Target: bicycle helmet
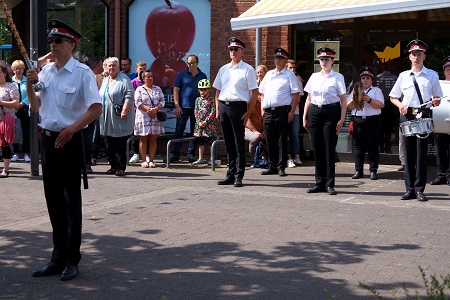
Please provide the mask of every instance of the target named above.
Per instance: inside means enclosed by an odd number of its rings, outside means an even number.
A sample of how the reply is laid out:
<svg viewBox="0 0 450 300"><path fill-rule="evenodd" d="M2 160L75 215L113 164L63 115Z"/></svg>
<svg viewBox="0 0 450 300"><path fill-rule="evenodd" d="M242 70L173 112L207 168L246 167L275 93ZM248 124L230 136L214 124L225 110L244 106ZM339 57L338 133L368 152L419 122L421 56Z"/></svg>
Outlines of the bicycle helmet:
<svg viewBox="0 0 450 300"><path fill-rule="evenodd" d="M204 88L211 88L211 84L209 80L205 79L203 79L198 82L198 87L199 89Z"/></svg>

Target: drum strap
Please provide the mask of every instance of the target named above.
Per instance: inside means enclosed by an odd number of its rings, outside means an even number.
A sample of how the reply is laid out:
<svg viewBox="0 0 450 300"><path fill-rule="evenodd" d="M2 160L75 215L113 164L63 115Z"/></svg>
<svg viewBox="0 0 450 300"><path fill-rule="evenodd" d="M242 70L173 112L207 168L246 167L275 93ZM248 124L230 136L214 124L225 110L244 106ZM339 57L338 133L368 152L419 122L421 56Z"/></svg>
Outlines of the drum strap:
<svg viewBox="0 0 450 300"><path fill-rule="evenodd" d="M419 100L421 105L423 104L423 100L418 84L416 80L415 75L412 71L410 74L412 78L416 91L418 95Z"/></svg>

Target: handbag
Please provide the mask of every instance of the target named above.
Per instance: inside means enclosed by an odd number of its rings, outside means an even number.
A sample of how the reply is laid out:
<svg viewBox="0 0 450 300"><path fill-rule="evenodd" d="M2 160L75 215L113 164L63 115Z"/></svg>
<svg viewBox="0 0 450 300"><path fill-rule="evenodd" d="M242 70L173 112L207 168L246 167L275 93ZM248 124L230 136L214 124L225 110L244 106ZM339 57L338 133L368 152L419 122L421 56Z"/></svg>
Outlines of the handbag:
<svg viewBox="0 0 450 300"><path fill-rule="evenodd" d="M158 121L159 121L163 122L167 120L167 115L166 113L161 111L157 111L156 116ZM152 105L152 107L156 107L153 102L151 97L148 91L145 87L143 87L147 94L148 94L150 101Z"/></svg>
<svg viewBox="0 0 450 300"><path fill-rule="evenodd" d="M348 133L351 135L353 135L354 131L354 125L353 121L350 121L348 128Z"/></svg>
<svg viewBox="0 0 450 300"><path fill-rule="evenodd" d="M120 116L122 112L123 108L124 105L115 105L109 94L109 89L105 92L107 92L109 100L110 100L113 105L113 107L115 114L119 115Z"/></svg>

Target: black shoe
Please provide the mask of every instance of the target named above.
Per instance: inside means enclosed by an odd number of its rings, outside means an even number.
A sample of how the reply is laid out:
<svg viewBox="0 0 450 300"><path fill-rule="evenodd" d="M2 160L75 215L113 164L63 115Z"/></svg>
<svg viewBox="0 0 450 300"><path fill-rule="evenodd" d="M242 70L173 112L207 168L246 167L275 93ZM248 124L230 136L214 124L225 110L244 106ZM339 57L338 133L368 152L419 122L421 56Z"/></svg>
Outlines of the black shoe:
<svg viewBox="0 0 450 300"><path fill-rule="evenodd" d="M324 192L326 191L325 187L320 186L316 185L312 188L307 190L307 193L315 193Z"/></svg>
<svg viewBox="0 0 450 300"><path fill-rule="evenodd" d="M434 185L440 185L445 184L447 183L446 179L441 177L438 177L436 178L429 184Z"/></svg>
<svg viewBox="0 0 450 300"><path fill-rule="evenodd" d="M286 177L287 175L285 171L286 170L280 169L278 171L278 175L281 177Z"/></svg>
<svg viewBox="0 0 450 300"><path fill-rule="evenodd" d="M33 277L43 277L50 276L56 274L62 274L60 273L64 270L64 266L62 266L53 262L50 262L41 269L39 270L35 270L32 274Z"/></svg>
<svg viewBox="0 0 450 300"><path fill-rule="evenodd" d="M93 172L93 171L90 165L87 165L86 168L86 173L88 174L92 174Z"/></svg>
<svg viewBox="0 0 450 300"><path fill-rule="evenodd" d="M416 197L418 201L423 202L424 202L428 201L427 197L422 193L424 192L417 191L416 193Z"/></svg>
<svg viewBox="0 0 450 300"><path fill-rule="evenodd" d="M401 165L398 169L398 171L404 171L405 170L405 166L403 165Z"/></svg>
<svg viewBox="0 0 450 300"><path fill-rule="evenodd" d="M171 155L170 158L170 162L179 162L179 157L177 157L173 155Z"/></svg>
<svg viewBox="0 0 450 300"><path fill-rule="evenodd" d="M242 179L240 178L236 178L234 181L234 187L241 187L243 186L242 181Z"/></svg>
<svg viewBox="0 0 450 300"><path fill-rule="evenodd" d="M415 199L416 197L415 193L413 191L409 191L407 192L401 196L401 200L408 200Z"/></svg>
<svg viewBox="0 0 450 300"><path fill-rule="evenodd" d="M356 179L363 178L363 172L361 171L356 171L352 177L352 179Z"/></svg>
<svg viewBox="0 0 450 300"><path fill-rule="evenodd" d="M327 186L326 191L329 195L335 195L337 194L334 188L332 187L328 187Z"/></svg>
<svg viewBox="0 0 450 300"><path fill-rule="evenodd" d="M220 185L229 185L234 184L234 178L232 177L227 177L223 180L221 180L217 181L217 184Z"/></svg>
<svg viewBox="0 0 450 300"><path fill-rule="evenodd" d="M78 266L68 265L70 266L66 266L62 274L60 279L63 281L65 281L73 279L77 277L79 273L79 269Z"/></svg>
<svg viewBox="0 0 450 300"><path fill-rule="evenodd" d="M191 163L192 163L196 161L195 157L191 154L188 154L187 157L188 162Z"/></svg>
<svg viewBox="0 0 450 300"><path fill-rule="evenodd" d="M377 172L375 171L371 171L370 174L370 179L373 180L377 180L378 179L377 176Z"/></svg>
<svg viewBox="0 0 450 300"><path fill-rule="evenodd" d="M275 169L273 168L269 168L261 172L261 175L271 175L276 174L279 172Z"/></svg>
<svg viewBox="0 0 450 300"><path fill-rule="evenodd" d="M97 158L91 158L91 165L93 166L97 165Z"/></svg>

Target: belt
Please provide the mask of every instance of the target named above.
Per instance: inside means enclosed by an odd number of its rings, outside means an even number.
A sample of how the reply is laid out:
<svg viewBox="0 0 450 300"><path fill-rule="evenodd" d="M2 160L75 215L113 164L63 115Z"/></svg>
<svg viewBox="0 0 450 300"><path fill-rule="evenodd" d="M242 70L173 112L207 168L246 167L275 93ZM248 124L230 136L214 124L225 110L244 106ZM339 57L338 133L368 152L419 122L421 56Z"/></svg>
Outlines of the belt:
<svg viewBox="0 0 450 300"><path fill-rule="evenodd" d="M228 101L224 101L220 100L221 103L225 105L241 104L242 102L246 103L247 102L242 100Z"/></svg>
<svg viewBox="0 0 450 300"><path fill-rule="evenodd" d="M283 109L291 109L291 106L289 105L283 105L285 106L272 107L264 108L264 111L269 112L278 110Z"/></svg>
<svg viewBox="0 0 450 300"><path fill-rule="evenodd" d="M365 119L369 119L381 116L382 115L378 115L364 116L360 116L354 115L353 117Z"/></svg>
<svg viewBox="0 0 450 300"><path fill-rule="evenodd" d="M334 102L336 103L326 104L319 104L321 105L311 104L315 107L322 108L323 106L330 107L340 106L340 102Z"/></svg>
<svg viewBox="0 0 450 300"><path fill-rule="evenodd" d="M47 130L48 129L43 129L42 133L43 131L43 135L44 134L49 137L56 137L58 136L60 132L56 132Z"/></svg>

